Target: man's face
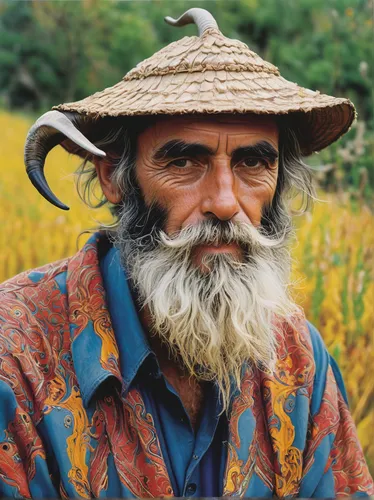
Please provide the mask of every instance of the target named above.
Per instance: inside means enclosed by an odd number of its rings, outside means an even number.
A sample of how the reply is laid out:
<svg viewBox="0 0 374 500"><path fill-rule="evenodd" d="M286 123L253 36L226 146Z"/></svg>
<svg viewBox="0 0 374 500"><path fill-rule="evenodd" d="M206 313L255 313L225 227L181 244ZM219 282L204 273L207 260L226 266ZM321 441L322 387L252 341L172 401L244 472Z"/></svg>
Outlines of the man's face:
<svg viewBox="0 0 374 500"><path fill-rule="evenodd" d="M288 295L288 265L287 236L290 230L290 219L284 212L277 213L271 203L275 193L278 173L278 131L274 119L263 117L218 115L158 118L138 136L136 163L136 183L142 189L129 190L123 197L117 228L113 236L124 268L135 292L141 309L149 312L149 328L165 342L182 367L202 380L214 380L218 383L226 408L229 400L232 380L239 381L243 363L250 359L255 365L271 369L275 358L276 344L272 323L274 315L287 316L296 308ZM270 221L272 231L267 233L263 220Z"/></svg>
<svg viewBox="0 0 374 500"><path fill-rule="evenodd" d="M197 116L165 117L161 118L139 135L137 146L137 176L146 204L156 203L168 214L164 229L167 234L173 234L188 226L193 226L207 219L248 223L256 227L260 225L263 207L270 204L275 192L278 172L278 129L272 117L250 116L214 115L216 116ZM215 245L199 245L193 253L193 262L199 266L204 255L222 253L233 253L237 259L242 260L242 249L235 243Z"/></svg>

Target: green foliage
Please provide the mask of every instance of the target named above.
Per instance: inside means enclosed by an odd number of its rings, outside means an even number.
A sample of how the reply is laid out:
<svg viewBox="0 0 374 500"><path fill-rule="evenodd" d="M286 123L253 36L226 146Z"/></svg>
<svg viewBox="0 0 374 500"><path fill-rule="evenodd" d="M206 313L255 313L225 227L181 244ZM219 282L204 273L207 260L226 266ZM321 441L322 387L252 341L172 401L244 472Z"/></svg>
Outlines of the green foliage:
<svg viewBox="0 0 374 500"><path fill-rule="evenodd" d="M333 95L349 97L357 107L359 119L367 124L362 154L356 156L354 162L341 159L338 146L331 148L318 159L332 163L343 173L343 181L359 190L364 168L367 174L366 194L374 187L373 142L370 138L374 127L372 83L374 79L373 52L373 0L239 0L213 0L208 2L187 0L110 1L91 0L65 1L57 0L17 2L4 3L0 9L0 101L12 109L43 111L58 103L76 100L115 83L129 70L139 62L167 44L182 37L196 34L196 26L191 26L175 29L164 23L163 17L169 15L176 17L189 8L196 6L204 7L211 11L225 36L241 39L262 56L279 67L284 77L303 86ZM352 138L352 134L341 142L343 149ZM326 186L331 188L335 185L328 178L324 180Z"/></svg>

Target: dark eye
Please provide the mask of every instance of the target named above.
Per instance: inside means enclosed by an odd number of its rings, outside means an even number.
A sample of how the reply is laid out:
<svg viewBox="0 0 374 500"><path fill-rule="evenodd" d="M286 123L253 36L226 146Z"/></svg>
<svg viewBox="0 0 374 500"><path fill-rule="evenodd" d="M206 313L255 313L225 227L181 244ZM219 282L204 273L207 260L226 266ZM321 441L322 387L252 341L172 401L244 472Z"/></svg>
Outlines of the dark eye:
<svg viewBox="0 0 374 500"><path fill-rule="evenodd" d="M173 166L181 169L189 167L192 165L192 161L185 158L180 158L182 159L176 159L169 163L168 166L172 167Z"/></svg>
<svg viewBox="0 0 374 500"><path fill-rule="evenodd" d="M266 161L260 158L256 157L249 157L245 159L240 163L246 167L251 168L256 168L260 167L267 166L267 165Z"/></svg>

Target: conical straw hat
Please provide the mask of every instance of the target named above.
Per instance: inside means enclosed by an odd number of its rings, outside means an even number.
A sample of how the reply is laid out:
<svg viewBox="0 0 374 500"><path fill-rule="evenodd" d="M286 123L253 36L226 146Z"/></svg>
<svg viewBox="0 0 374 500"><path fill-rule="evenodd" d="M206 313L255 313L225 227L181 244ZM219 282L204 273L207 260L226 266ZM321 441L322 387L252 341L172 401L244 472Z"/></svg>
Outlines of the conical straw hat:
<svg viewBox="0 0 374 500"><path fill-rule="evenodd" d="M53 108L62 111L73 111L95 118L107 116L162 115L233 113L248 113L276 115L287 115L288 123L297 135L304 155L321 150L336 140L348 130L355 117L355 108L348 99L331 97L302 87L283 78L276 67L253 52L243 42L225 37L219 30L213 16L203 9L190 9L176 21L166 17L168 23L179 26L195 21L199 28L200 36L185 37L170 44L139 64L124 76L120 82L77 102L62 104Z"/></svg>

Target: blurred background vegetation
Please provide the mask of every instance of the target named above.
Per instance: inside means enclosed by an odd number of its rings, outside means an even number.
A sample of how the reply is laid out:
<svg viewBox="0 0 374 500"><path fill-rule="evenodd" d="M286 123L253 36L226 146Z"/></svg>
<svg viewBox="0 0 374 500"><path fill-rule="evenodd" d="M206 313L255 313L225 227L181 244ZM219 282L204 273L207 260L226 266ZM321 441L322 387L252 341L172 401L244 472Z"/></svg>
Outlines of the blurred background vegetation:
<svg viewBox="0 0 374 500"><path fill-rule="evenodd" d="M195 25L176 29L162 22L165 15L176 17L192 6L204 7L211 11L226 36L244 41L256 52L279 67L283 76L306 87L336 96L349 97L357 107L358 119L351 129L339 142L307 160L315 169L315 177L323 203L317 203L314 212L295 219L298 243L293 248L295 293L307 316L320 330L329 349L339 363L347 386L352 412L372 473L374 469L374 442L371 437L374 420L374 305L374 228L373 201L374 179L374 27L373 22L374 0L222 0L214 1L158 0L117 2L96 0L54 1L16 1L0 4L0 154L3 167L0 182L0 210L3 215L0 237L0 282L24 270L71 255L77 250L76 241L80 231L97 226L96 219L109 220L106 210L92 211L83 205L76 194L72 174L80 162L57 149L50 154L47 164L47 177L54 192L72 208L68 213L55 209L37 194L24 173L23 146L27 131L34 119L55 104L77 100L115 83L137 63L167 44L184 36L197 34Z"/></svg>
<svg viewBox="0 0 374 500"><path fill-rule="evenodd" d="M165 15L179 16L188 7L202 5L209 8L226 36L242 40L263 57L279 67L284 77L303 86L333 95L349 97L355 103L358 113L358 122L344 139L314 160L316 166L323 166L319 173L323 186L330 190L350 190L353 196L358 192L368 198L374 186L374 115L373 84L374 78L373 55L373 0L238 0L214 1L158 0L121 2L96 0L66 1L54 1L4 2L0 7L0 103L3 107L36 113L43 111L58 103L77 100L115 83L137 63L165 45L185 35L196 34L196 26L174 29L162 21Z"/></svg>

